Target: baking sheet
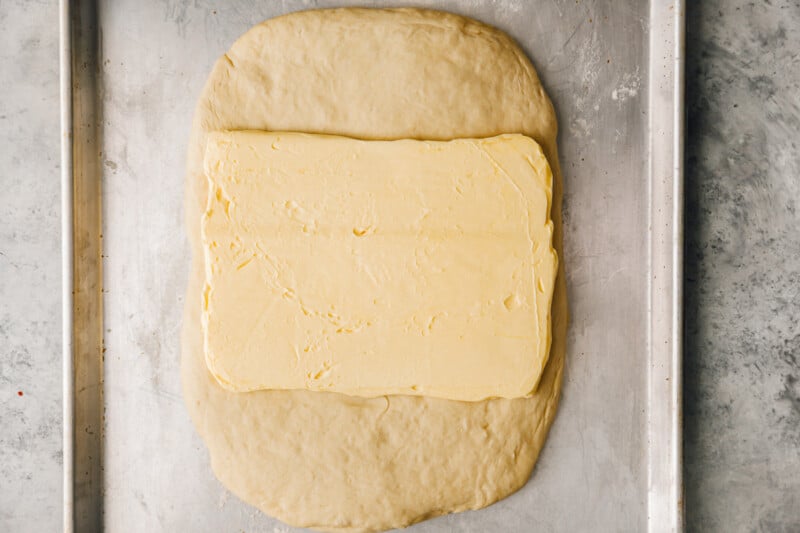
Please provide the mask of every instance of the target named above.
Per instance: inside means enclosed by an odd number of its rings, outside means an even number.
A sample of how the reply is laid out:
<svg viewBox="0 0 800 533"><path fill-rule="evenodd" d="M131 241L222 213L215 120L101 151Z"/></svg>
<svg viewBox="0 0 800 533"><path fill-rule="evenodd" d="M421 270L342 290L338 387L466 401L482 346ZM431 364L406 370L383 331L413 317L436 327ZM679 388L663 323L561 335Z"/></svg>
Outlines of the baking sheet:
<svg viewBox="0 0 800 533"><path fill-rule="evenodd" d="M530 482L517 493L487 509L442 517L413 526L413 532L466 531L682 531L680 395L682 241L683 3L659 1L593 2L569 0L424 1L352 1L346 5L433 7L470 16L509 32L530 56L556 108L560 124L559 145L564 178L564 252L571 317L564 388L559 413ZM186 149L194 105L213 63L243 31L266 18L301 9L345 5L336 1L231 2L102 0L79 2L61 1L66 18L66 74L62 127L67 148L63 157L67 206L65 225L65 296L73 296L65 316L65 530L158 531L294 531L233 498L213 477L203 443L194 431L182 401L179 368L179 331L189 259L182 210Z"/></svg>

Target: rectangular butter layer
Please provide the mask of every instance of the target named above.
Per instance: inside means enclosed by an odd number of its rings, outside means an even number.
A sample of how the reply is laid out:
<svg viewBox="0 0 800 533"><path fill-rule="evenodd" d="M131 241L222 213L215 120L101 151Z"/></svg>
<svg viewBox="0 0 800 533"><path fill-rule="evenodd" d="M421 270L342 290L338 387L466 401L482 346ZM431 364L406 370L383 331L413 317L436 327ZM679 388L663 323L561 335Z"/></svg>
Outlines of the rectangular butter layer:
<svg viewBox="0 0 800 533"><path fill-rule="evenodd" d="M518 398L533 393L548 357L550 342L550 308L557 265L550 216L552 174L541 148L527 136L515 135L438 142L410 140L365 141L333 136L259 132L215 132L209 136L204 162L210 193L201 227L207 274L202 306L206 364L221 386L234 391L269 389L304 389L367 396L394 394L423 395L470 401L493 397Z"/></svg>

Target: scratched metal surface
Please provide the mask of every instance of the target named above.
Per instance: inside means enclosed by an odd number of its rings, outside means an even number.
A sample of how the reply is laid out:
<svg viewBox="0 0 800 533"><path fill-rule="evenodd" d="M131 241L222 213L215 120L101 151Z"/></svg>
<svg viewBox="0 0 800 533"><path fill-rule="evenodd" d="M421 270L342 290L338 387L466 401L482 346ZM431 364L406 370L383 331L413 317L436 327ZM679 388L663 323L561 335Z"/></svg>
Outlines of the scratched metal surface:
<svg viewBox="0 0 800 533"><path fill-rule="evenodd" d="M76 211L84 210L85 225L101 219L102 261L85 264L84 275L102 277L102 333L90 318L75 325L85 328L83 357L91 358L92 348L104 351L104 364L87 362L76 386L76 411L83 426L76 428L75 520L78 530L139 531L292 531L231 496L213 477L203 443L194 430L182 402L179 369L179 335L189 255L182 222L183 178L187 143L194 104L213 62L250 26L280 13L342 4L334 1L230 2L215 6L211 2L100 0L97 5L83 2L76 16L76 122L84 179L92 182L76 200ZM651 268L670 257L668 242L659 256L653 250L654 209L671 208L666 198L652 198L662 185L653 183L652 165L670 163L653 157L650 135L654 103L670 92L652 87L651 8L646 2L528 1L419 1L390 3L438 8L468 15L505 30L520 43L533 62L555 104L560 123L559 145L564 176L564 251L571 315L564 389L559 414L531 480L521 491L487 509L438 518L412 527L410 531L669 531L677 510L665 507L675 503L662 495L679 489L680 479L666 480L653 473L653 436L661 436L654 425L675 416L674 401L653 402L654 389L653 336L667 334L654 320L651 294L664 288L653 282ZM658 452L671 457L680 444L665 434ZM386 5L382 2L355 1L348 5ZM85 305L99 306L97 298L88 295ZM101 214L91 195L100 193ZM669 227L672 212L661 215Z"/></svg>

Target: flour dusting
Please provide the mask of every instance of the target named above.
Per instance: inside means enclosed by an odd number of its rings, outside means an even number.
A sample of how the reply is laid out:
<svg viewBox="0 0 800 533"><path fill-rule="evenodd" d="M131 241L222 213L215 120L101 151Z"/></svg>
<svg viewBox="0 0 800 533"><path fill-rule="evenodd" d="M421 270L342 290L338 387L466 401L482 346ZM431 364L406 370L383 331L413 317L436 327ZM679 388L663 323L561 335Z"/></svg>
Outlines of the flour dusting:
<svg viewBox="0 0 800 533"><path fill-rule="evenodd" d="M623 103L629 99L637 97L641 82L638 66L634 73L627 73L623 74L622 80L616 88L612 90L611 96L612 100Z"/></svg>

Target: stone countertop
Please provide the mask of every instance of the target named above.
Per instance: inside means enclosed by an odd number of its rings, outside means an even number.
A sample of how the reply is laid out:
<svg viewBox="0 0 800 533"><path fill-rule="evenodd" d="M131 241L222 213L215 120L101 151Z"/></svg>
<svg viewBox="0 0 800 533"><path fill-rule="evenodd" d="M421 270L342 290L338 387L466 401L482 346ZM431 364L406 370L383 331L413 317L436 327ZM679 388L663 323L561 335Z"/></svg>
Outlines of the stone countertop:
<svg viewBox="0 0 800 533"><path fill-rule="evenodd" d="M686 193L685 472L688 531L800 531L800 197L800 2L687 1L687 103L688 113ZM61 446L59 201L58 72L57 3L13 0L0 3L0 27L16 29L0 33L0 184L7 198L0 215L0 393L0 531L58 531L61 523Z"/></svg>
<svg viewBox="0 0 800 533"><path fill-rule="evenodd" d="M58 58L58 11L56 2L29 2L25 0L0 1L0 156L0 188L3 200L0 210L0 429L0 532L55 532L61 528L61 418L61 323L59 79Z"/></svg>
<svg viewBox="0 0 800 533"><path fill-rule="evenodd" d="M800 531L800 279L800 2L753 2L723 1L688 2L687 33L686 97L688 116L686 151L684 423L686 512L689 531Z"/></svg>

